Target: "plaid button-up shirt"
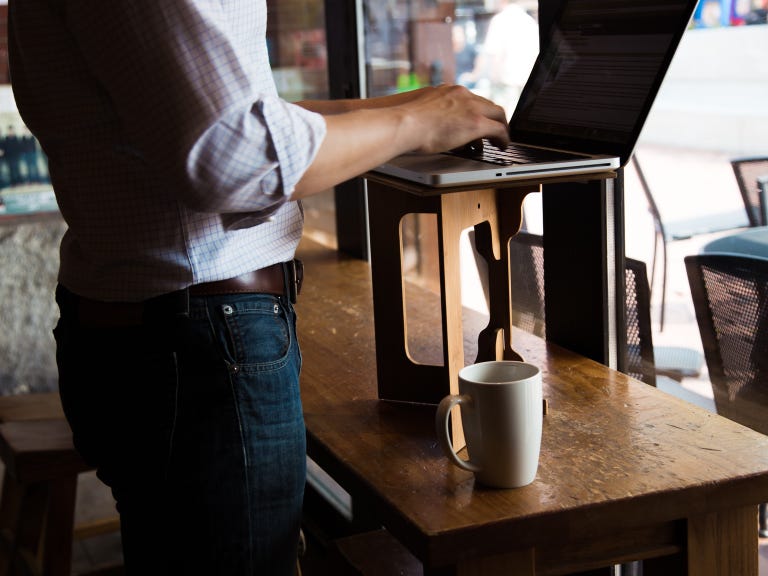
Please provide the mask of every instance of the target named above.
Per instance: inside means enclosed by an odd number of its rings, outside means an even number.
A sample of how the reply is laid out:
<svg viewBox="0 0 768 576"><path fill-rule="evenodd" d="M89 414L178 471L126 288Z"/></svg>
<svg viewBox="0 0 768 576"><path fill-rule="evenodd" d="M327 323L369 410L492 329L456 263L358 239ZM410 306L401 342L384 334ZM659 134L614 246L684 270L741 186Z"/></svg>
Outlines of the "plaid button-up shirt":
<svg viewBox="0 0 768 576"><path fill-rule="evenodd" d="M266 48L266 2L262 0L11 0L9 19L12 86L20 113L48 156L51 178L68 230L62 242L59 281L76 294L102 300L138 301L196 283L223 279L292 258L302 232L301 206L291 199L292 190L313 159L326 131L322 117L279 99L272 77Z"/></svg>

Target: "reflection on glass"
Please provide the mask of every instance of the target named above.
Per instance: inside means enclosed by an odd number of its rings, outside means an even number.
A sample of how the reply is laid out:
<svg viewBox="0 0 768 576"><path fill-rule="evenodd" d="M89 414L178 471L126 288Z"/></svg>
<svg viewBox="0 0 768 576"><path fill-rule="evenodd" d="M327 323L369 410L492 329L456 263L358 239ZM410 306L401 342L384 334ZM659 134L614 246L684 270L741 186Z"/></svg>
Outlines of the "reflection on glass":
<svg viewBox="0 0 768 576"><path fill-rule="evenodd" d="M0 218L10 218L20 215L44 212L58 212L58 207L50 182L46 157L37 141L23 122L18 112L10 85L0 85Z"/></svg>
<svg viewBox="0 0 768 576"><path fill-rule="evenodd" d="M534 16L520 3L509 0L497 0L496 5L497 10L487 21L481 43L477 43L473 46L465 42L464 48L456 55L467 62L469 56L474 55L473 67L459 75L457 81L504 107L507 117L511 116L522 89L529 75L539 48L538 23ZM468 30L476 34L477 26L474 20L470 20L463 24L457 23L454 28L459 27L462 32L454 33L454 38L463 34L466 39ZM470 55L466 53L470 49Z"/></svg>
<svg viewBox="0 0 768 576"><path fill-rule="evenodd" d="M267 41L273 74L280 96L291 102L314 99L325 99L329 97L327 51L324 4L322 0L268 0L268 20ZM305 234L315 240L334 248L336 247L335 208L332 190L303 200L305 220Z"/></svg>
<svg viewBox="0 0 768 576"><path fill-rule="evenodd" d="M519 92L526 80L538 51L537 3L533 1L489 0L482 2L467 0L455 3L443 3L426 0L390 0L386 2L372 1L365 3L365 46L369 95L375 96L443 83L460 83L503 106L509 116L514 108Z"/></svg>
<svg viewBox="0 0 768 576"><path fill-rule="evenodd" d="M319 0L268 0L268 18L267 41L273 75L280 95L288 101L295 101L311 99L323 99L328 97L327 58L325 31L325 16L323 2Z"/></svg>

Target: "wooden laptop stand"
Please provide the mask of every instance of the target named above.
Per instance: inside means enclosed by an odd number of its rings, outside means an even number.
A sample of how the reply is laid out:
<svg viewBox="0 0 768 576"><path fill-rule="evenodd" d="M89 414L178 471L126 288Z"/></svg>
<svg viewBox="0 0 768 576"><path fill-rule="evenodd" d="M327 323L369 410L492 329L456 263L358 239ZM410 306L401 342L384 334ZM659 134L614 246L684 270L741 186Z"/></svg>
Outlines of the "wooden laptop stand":
<svg viewBox="0 0 768 576"><path fill-rule="evenodd" d="M477 249L488 265L489 303L490 320L486 328L479 334L477 362L496 359L521 360L521 356L513 349L511 339L511 298L508 241L519 231L522 220L522 203L527 194L540 190L538 182L527 182L502 189L432 188L378 175L368 175L371 261L378 384L379 398L387 400L437 404L444 395L458 392L458 373L465 365L463 338L459 241L463 230L474 226ZM440 291L444 364L440 366L418 363L409 355L402 268L401 221L406 214L436 213L438 229Z"/></svg>

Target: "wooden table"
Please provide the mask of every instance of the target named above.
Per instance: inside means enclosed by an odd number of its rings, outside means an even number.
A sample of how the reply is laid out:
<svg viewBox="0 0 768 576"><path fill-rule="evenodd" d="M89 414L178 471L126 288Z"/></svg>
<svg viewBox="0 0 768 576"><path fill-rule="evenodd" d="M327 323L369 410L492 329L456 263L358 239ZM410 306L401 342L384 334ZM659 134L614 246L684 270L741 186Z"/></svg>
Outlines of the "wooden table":
<svg viewBox="0 0 768 576"><path fill-rule="evenodd" d="M516 350L543 369L545 395L551 408L545 420L539 471L532 485L512 490L490 490L476 485L471 474L453 467L441 453L434 432L435 406L378 400L370 272L366 262L342 259L337 253L305 242L299 251L306 264L306 284L297 306L304 363L301 381L310 457L350 493L354 509L367 510L423 562L426 574L559 575L637 559L661 558L644 566L646 574L757 576L757 506L768 499L768 438L646 385L521 331L513 332ZM414 318L413 341L422 343L424 354L441 355L430 346L434 325L426 318ZM408 296L426 301L436 297L416 290ZM469 348L477 340L470 335L465 342Z"/></svg>

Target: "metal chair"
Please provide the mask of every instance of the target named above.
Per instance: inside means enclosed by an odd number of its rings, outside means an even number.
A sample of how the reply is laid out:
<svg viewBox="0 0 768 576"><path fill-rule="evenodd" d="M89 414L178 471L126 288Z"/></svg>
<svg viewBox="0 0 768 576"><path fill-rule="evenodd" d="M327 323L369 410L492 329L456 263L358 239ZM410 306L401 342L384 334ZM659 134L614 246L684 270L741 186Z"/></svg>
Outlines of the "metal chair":
<svg viewBox="0 0 768 576"><path fill-rule="evenodd" d="M626 302L625 311L626 333L626 369L628 374L649 384L657 385L662 377L679 383L685 378L695 378L700 375L704 360L701 351L692 348L676 346L657 346L653 344L652 328L650 312L651 304L650 288L645 262L625 257L625 288Z"/></svg>
<svg viewBox="0 0 768 576"><path fill-rule="evenodd" d="M663 223L660 213L641 166L635 155L632 156L631 162L635 170L642 189L647 201L649 210L653 218L655 231L653 251L651 265L651 273L650 286L655 286L655 279L657 255L659 251L659 242L661 245L662 269L662 289L660 309L660 331L664 328L666 296L667 270L667 242L673 238L670 237Z"/></svg>
<svg viewBox="0 0 768 576"><path fill-rule="evenodd" d="M768 218L766 200L766 186L761 187L758 182L758 178L762 176L768 177L768 156L751 156L731 159L731 164L746 210L750 226L752 227L768 225Z"/></svg>
<svg viewBox="0 0 768 576"><path fill-rule="evenodd" d="M650 186L637 156L633 155L630 162L636 173L654 222L655 233L651 269L650 286L655 286L655 279L657 256L660 247L662 261L661 266L661 298L659 328L663 332L665 321L667 274L667 243L677 240L683 240L704 231L693 229L689 226L670 226L664 223ZM765 190L761 194L757 181L758 177L763 174L768 174L768 157L735 158L731 162L742 197L750 226L766 225L766 215ZM725 220L725 229L734 227L734 223Z"/></svg>
<svg viewBox="0 0 768 576"><path fill-rule="evenodd" d="M651 385L655 385L657 376L665 376L680 382L684 377L697 377L704 362L698 350L674 347L654 347L650 311L650 290L645 263L626 257L625 273L626 299L625 313L626 323L625 339L621 344L628 374ZM512 272L510 282L512 297L512 324L541 337L545 337L544 284L544 252L542 235L520 232L511 239L509 249Z"/></svg>
<svg viewBox="0 0 768 576"><path fill-rule="evenodd" d="M685 261L692 297L718 413L764 434L768 434L768 259L740 254L717 253L686 256ZM761 535L768 535L765 504L761 508Z"/></svg>
<svg viewBox="0 0 768 576"><path fill-rule="evenodd" d="M628 374L650 385L656 385L656 367L653 342L650 309L650 291L645 263L635 259L625 258L625 285L626 303L625 310L626 338L623 343L626 360L626 370Z"/></svg>
<svg viewBox="0 0 768 576"><path fill-rule="evenodd" d="M768 434L768 259L740 254L708 253L686 256L685 262L695 310L718 413L742 423L764 434Z"/></svg>
<svg viewBox="0 0 768 576"><path fill-rule="evenodd" d="M768 173L765 173L757 178L758 193L760 206L760 212L764 225L768 225Z"/></svg>
<svg viewBox="0 0 768 576"><path fill-rule="evenodd" d="M522 231L512 238L509 247L511 267L513 271L510 281L510 288L513 300L512 309L512 324L520 328L543 338L545 334L544 291L544 261L543 236Z"/></svg>

